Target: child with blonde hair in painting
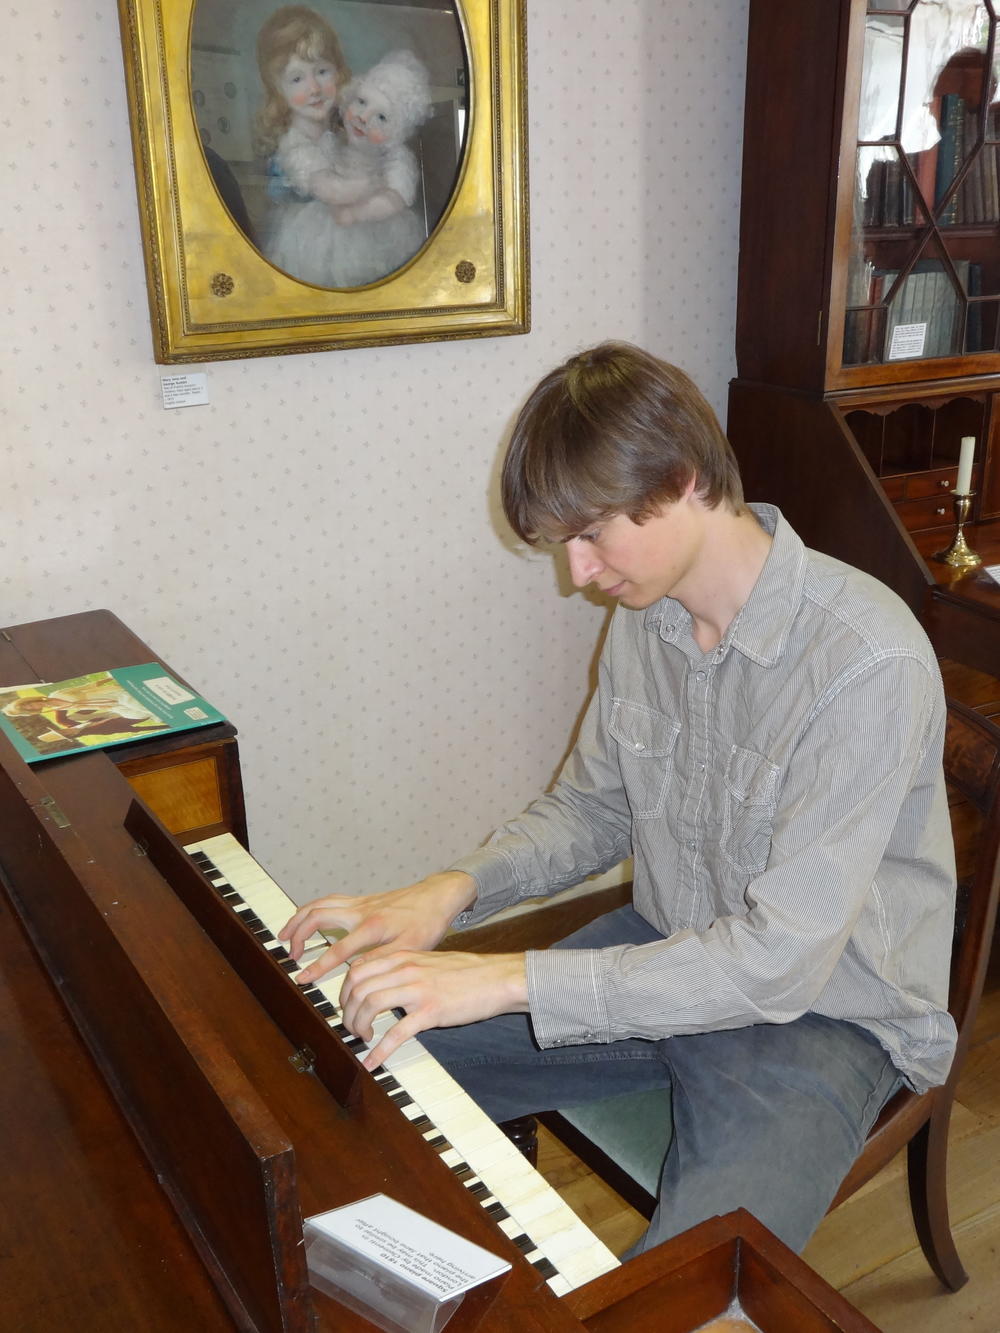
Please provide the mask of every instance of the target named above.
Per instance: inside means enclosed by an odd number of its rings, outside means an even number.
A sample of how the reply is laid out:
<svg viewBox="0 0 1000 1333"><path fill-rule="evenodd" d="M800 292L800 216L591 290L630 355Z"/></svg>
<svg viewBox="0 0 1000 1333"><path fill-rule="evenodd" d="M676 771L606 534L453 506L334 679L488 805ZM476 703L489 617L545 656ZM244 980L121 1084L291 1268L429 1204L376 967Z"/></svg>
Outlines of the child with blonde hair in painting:
<svg viewBox="0 0 1000 1333"><path fill-rule="evenodd" d="M307 6L293 5L276 10L263 24L257 38L257 59L266 97L257 118L259 150L270 157L272 214L262 248L267 258L294 277L323 286L334 285L329 270L339 228L325 203L316 208L320 190L329 202L337 184L334 167L339 147L334 127L339 94L351 75L337 34L326 20ZM346 182L336 195L337 203L350 204L362 196L359 188Z"/></svg>

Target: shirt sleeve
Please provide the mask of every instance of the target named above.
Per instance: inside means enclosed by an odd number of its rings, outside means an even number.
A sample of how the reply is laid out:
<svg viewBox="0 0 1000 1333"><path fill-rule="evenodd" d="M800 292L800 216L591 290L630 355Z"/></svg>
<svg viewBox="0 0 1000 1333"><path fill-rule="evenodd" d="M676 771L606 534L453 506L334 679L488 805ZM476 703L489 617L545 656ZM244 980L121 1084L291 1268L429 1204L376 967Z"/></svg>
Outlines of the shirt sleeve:
<svg viewBox="0 0 1000 1333"><path fill-rule="evenodd" d="M470 874L477 881L478 894L476 904L459 918L458 925L472 924L522 899L547 895L579 883L588 876L606 871L631 855L631 820L615 748L608 738L606 716L610 707L610 691L603 662L599 668L599 683L581 725L580 736L551 792L532 803L523 814L499 828L481 849L455 862L450 868Z"/></svg>
<svg viewBox="0 0 1000 1333"><path fill-rule="evenodd" d="M746 912L719 917L704 930L683 930L655 943L595 950L556 950L528 953L527 970L530 1009L536 1038L543 1047L635 1037L652 1039L759 1023L792 1021L812 1006L850 946L856 923L866 905L878 920L878 874L884 859L893 855L893 840L909 795L924 784L927 808L940 798L940 759L945 717L941 684L920 660L906 657L880 660L825 692L800 740L778 794L768 867L748 884L745 894Z"/></svg>

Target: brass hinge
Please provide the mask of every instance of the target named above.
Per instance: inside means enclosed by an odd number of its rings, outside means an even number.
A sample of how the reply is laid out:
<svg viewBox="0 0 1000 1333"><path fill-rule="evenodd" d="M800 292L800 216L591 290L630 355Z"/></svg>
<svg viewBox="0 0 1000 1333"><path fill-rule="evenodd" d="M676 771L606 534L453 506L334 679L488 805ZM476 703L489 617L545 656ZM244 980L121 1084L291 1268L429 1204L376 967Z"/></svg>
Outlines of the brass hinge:
<svg viewBox="0 0 1000 1333"><path fill-rule="evenodd" d="M313 1073L315 1069L315 1055L308 1046L303 1046L289 1056L289 1061L298 1073Z"/></svg>
<svg viewBox="0 0 1000 1333"><path fill-rule="evenodd" d="M46 812L58 828L67 828L71 826L70 822L51 796L42 797L40 803L44 808Z"/></svg>

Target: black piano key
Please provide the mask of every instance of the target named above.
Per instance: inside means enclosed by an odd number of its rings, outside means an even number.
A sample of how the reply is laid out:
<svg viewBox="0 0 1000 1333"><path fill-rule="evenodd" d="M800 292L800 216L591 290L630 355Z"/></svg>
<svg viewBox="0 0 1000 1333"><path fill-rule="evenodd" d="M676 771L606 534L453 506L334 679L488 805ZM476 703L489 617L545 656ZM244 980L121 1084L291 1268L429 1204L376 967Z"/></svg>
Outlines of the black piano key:
<svg viewBox="0 0 1000 1333"><path fill-rule="evenodd" d="M549 1259L543 1254L539 1254L539 1256L531 1261L536 1269L547 1281L558 1275L558 1271Z"/></svg>

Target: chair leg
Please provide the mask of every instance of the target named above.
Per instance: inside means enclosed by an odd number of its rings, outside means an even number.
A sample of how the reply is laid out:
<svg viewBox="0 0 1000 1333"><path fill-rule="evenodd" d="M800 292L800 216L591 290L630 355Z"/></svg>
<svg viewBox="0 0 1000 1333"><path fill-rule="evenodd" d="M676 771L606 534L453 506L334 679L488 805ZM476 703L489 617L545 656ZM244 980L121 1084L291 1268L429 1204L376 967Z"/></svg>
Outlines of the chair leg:
<svg viewBox="0 0 1000 1333"><path fill-rule="evenodd" d="M909 1142L907 1158L909 1194L914 1223L920 1245L929 1265L942 1284L952 1291L957 1291L968 1279L955 1245L950 1226L947 1193L947 1156L951 1098L942 1097L937 1102L928 1120Z"/></svg>
<svg viewBox="0 0 1000 1333"><path fill-rule="evenodd" d="M528 1161L532 1167L537 1168L538 1144L537 1134L538 1124L537 1120L534 1116L528 1115L500 1123L499 1127Z"/></svg>

